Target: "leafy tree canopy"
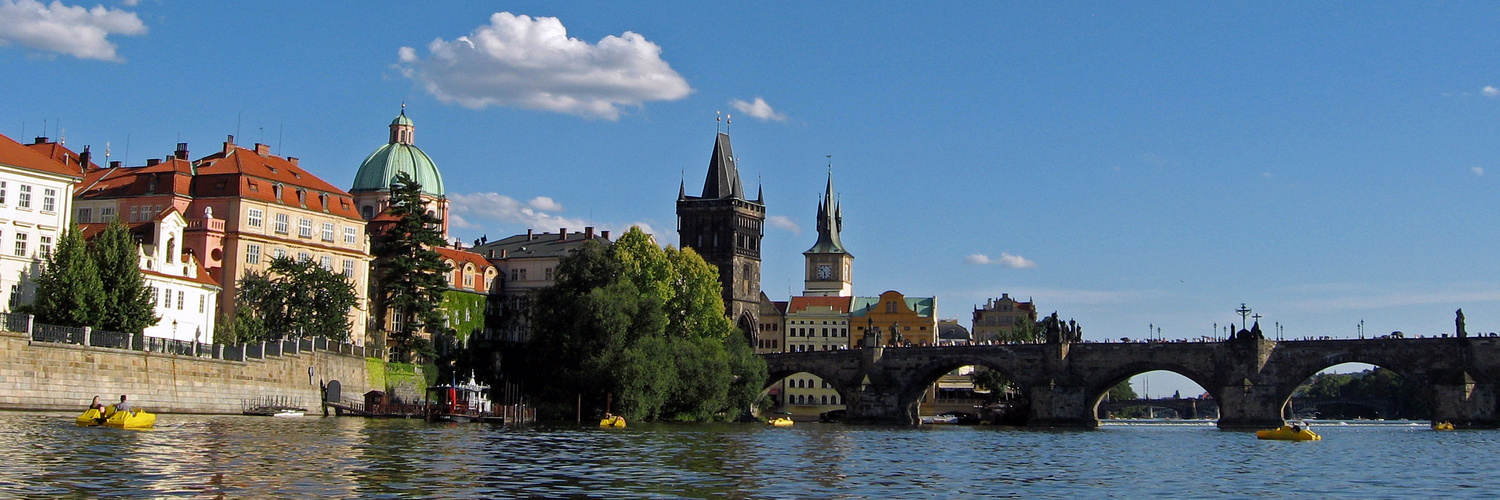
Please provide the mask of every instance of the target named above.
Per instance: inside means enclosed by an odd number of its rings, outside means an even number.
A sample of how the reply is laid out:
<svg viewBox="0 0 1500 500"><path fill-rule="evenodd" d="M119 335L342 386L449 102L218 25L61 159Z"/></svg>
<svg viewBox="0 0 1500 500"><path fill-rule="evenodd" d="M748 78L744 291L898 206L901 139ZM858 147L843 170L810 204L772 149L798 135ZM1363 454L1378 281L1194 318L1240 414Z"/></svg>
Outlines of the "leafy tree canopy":
<svg viewBox="0 0 1500 500"><path fill-rule="evenodd" d="M269 270L263 273L249 272L239 280L236 298L237 309L245 310L246 317L242 320L236 315L236 325L246 325L244 332L238 332L244 341L278 340L291 337L310 336L323 336L339 341L348 341L350 336L349 311L356 305L357 299L353 286L347 278L308 260L302 261L284 257L271 259Z"/></svg>

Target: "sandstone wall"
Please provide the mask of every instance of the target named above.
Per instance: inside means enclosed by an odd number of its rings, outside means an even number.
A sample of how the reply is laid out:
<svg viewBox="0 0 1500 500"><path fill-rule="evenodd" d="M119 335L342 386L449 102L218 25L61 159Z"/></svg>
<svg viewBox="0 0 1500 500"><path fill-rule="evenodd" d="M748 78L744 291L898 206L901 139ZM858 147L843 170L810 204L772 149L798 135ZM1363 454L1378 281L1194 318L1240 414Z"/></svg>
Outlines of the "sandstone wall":
<svg viewBox="0 0 1500 500"><path fill-rule="evenodd" d="M242 401L269 396L296 398L310 411L319 411L319 381L339 380L344 398L358 398L372 388L366 358L315 350L294 355L269 356L264 360L230 361L145 352L30 341L26 333L0 332L0 409L23 410L84 410L95 394L106 404L118 401L119 394L127 394L131 403L154 413L241 413ZM311 381L308 368L314 369Z"/></svg>

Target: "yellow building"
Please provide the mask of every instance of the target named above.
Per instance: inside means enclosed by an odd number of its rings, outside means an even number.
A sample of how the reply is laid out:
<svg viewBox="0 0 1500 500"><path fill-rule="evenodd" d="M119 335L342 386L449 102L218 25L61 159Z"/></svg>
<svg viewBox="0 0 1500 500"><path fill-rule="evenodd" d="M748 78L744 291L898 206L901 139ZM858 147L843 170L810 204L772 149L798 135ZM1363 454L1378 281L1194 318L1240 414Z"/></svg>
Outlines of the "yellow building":
<svg viewBox="0 0 1500 500"><path fill-rule="evenodd" d="M878 327L882 335L881 342L886 345L930 345L937 342L937 302L935 297L906 297L899 292L892 290L883 293L878 297L854 297L850 317L853 333L847 340L851 347L856 346L869 327Z"/></svg>

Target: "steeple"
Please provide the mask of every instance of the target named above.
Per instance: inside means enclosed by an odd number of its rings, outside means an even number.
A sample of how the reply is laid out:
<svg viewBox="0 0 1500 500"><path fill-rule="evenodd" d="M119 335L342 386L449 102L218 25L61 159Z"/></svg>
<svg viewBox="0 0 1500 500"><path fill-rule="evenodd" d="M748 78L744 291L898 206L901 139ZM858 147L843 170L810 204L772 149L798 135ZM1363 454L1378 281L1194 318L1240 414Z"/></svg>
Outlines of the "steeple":
<svg viewBox="0 0 1500 500"><path fill-rule="evenodd" d="M390 130L389 143L394 144L414 145L414 124L404 113L405 105L403 101L401 109L400 115L391 122L389 126Z"/></svg>
<svg viewBox="0 0 1500 500"><path fill-rule="evenodd" d="M818 240L813 247L804 253L822 253L845 254L849 253L841 246L840 235L842 228L841 202L835 197L830 167L824 197L819 202L817 221Z"/></svg>
<svg viewBox="0 0 1500 500"><path fill-rule="evenodd" d="M728 134L724 133L718 133L705 182L702 197L706 199L720 199L725 198L744 199L744 194Z"/></svg>

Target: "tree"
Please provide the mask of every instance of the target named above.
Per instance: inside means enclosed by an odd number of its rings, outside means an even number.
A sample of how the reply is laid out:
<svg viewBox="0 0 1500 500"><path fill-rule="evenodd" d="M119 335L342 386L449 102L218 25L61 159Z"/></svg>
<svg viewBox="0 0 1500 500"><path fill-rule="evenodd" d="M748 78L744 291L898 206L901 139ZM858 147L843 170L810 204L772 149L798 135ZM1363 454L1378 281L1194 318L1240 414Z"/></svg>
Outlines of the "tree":
<svg viewBox="0 0 1500 500"><path fill-rule="evenodd" d="M47 260L36 279L36 297L34 302L23 310L35 315L36 322L72 327L97 326L104 310L105 293L95 263L89 256L80 231L75 227L67 231L61 238L54 252Z"/></svg>
<svg viewBox="0 0 1500 500"><path fill-rule="evenodd" d="M346 277L307 260L295 260L285 257L271 259L269 270L264 273L249 272L238 281L236 327L246 329L243 341L278 340L289 337L322 336L339 341L348 341L350 328L347 312L358 303L353 286ZM245 317L239 317L241 308L245 311Z"/></svg>
<svg viewBox="0 0 1500 500"><path fill-rule="evenodd" d="M399 360L408 360L415 351L431 355L431 344L417 336L417 332L425 328L431 334L446 334L441 307L443 292L449 288L446 274L452 270L434 248L447 244L437 228L442 221L427 211L421 196L421 185L405 172L399 172L392 183L390 205L386 211L397 219L376 239L376 279L380 306L404 319L390 335L395 344L393 355Z"/></svg>
<svg viewBox="0 0 1500 500"><path fill-rule="evenodd" d="M1132 400L1141 399L1133 389L1129 378L1113 387L1108 392L1108 398L1113 401Z"/></svg>
<svg viewBox="0 0 1500 500"><path fill-rule="evenodd" d="M89 246L90 254L95 264L104 294L101 313L96 327L106 330L136 334L157 323L160 318L154 313L156 297L151 288L147 286L139 266L139 247L125 224L117 219L109 224L106 229L95 237Z"/></svg>
<svg viewBox="0 0 1500 500"><path fill-rule="evenodd" d="M975 370L971 376L972 383L978 388L989 391L989 395L986 399L986 403L993 403L1001 399L1013 385L1009 379L1001 371L985 368Z"/></svg>

